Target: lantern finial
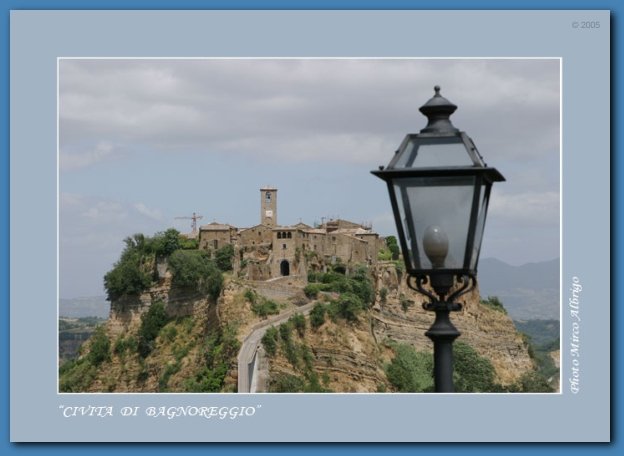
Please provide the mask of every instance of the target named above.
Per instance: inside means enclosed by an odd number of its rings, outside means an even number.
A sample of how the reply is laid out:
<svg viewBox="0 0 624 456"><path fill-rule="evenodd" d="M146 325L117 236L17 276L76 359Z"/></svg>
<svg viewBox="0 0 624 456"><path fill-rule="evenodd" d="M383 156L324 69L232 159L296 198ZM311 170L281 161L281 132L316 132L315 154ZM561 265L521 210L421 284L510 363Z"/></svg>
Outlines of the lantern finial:
<svg viewBox="0 0 624 456"><path fill-rule="evenodd" d="M419 133L446 134L459 132L459 130L453 126L450 120L450 116L454 113L457 108L457 106L452 103L440 94L440 85L434 87L435 95L420 108L421 113L425 115L428 119L428 125Z"/></svg>

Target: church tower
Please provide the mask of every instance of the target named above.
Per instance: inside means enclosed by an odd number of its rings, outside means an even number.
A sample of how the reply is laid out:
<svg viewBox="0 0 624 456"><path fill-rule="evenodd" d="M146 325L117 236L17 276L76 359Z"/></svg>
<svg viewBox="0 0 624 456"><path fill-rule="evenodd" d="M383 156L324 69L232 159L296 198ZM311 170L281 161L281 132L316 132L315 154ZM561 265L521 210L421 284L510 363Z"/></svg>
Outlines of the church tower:
<svg viewBox="0 0 624 456"><path fill-rule="evenodd" d="M261 214L260 223L274 228L277 224L277 189L270 187L264 187L260 189L261 195Z"/></svg>

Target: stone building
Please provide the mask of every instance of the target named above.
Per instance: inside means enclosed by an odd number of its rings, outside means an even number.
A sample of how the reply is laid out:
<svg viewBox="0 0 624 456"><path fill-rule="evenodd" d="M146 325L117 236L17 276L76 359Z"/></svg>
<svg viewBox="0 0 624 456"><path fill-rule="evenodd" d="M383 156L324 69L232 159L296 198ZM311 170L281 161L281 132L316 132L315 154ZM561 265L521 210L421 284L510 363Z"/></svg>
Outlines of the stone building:
<svg viewBox="0 0 624 456"><path fill-rule="evenodd" d="M277 188L264 187L260 189L260 224L249 228L239 229L226 224L213 223L201 226L199 232L199 249L216 250L228 244L233 245L237 254L236 263L248 265L248 274L255 280L259 280L294 275L305 276L310 268L317 268L323 265L342 263L346 265L359 263L372 264L376 262L378 253L384 243L377 233L372 231L372 227L340 219L330 220L317 227L312 227L301 222L290 226L279 226L277 216Z"/></svg>
<svg viewBox="0 0 624 456"><path fill-rule="evenodd" d="M228 244L234 244L237 237L237 228L230 225L213 222L209 224L200 226L199 233L199 248L206 250L216 250Z"/></svg>
<svg viewBox="0 0 624 456"><path fill-rule="evenodd" d="M267 245L270 246L273 240L272 228L267 225L261 224L250 228L240 230L238 234L238 241L240 245L245 246Z"/></svg>

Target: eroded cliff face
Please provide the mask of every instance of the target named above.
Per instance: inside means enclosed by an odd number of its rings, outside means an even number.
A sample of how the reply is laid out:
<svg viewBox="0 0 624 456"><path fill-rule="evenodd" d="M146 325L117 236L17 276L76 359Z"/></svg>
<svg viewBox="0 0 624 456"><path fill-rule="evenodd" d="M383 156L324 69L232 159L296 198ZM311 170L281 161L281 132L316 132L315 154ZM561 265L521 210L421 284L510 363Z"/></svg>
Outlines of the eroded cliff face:
<svg viewBox="0 0 624 456"><path fill-rule="evenodd" d="M212 356L207 348L214 342L215 334L228 334L239 343L265 320L254 312L245 294L250 290L277 303L279 312L295 309L311 301L303 294L306 279L294 277L265 282L254 282L227 275L220 297L215 301L197 293L172 288L170 274L163 269L159 283L140 296L122 298L112 303L110 317L104 329L111 345L110 358L99 366L93 380L85 390L95 392L128 392L189 391L189 378L207 382L206 360ZM380 264L372 270L376 301L370 309L361 313L355 322L327 319L318 329L312 330L308 319L306 332L299 343L308 347L300 363L307 363L318 376L318 382L326 389L336 392L362 392L393 391L383 369L393 358L392 341L409 344L419 351L432 351L432 343L424 334L433 322L433 313L422 310L423 297L409 289L393 263ZM462 334L460 339L473 347L478 353L491 361L496 373L496 381L502 385L512 384L524 374L534 369L527 347L508 316L479 303L478 290L461 298L464 307L462 311L453 313L452 320ZM155 302L162 302L169 320L153 343L153 348L148 356L139 356L135 346L124 350L123 345L136 344L142 317ZM276 378L301 375L301 369L296 367L281 353L267 359L269 367L269 383ZM237 382L236 353L231 352L236 343L229 342L229 353L219 366L226 374L219 391L235 393ZM318 299L328 301L336 297L329 293L320 295ZM90 350L87 342L85 353Z"/></svg>
<svg viewBox="0 0 624 456"><path fill-rule="evenodd" d="M358 322L334 321L328 320L316 330L307 330L302 343L310 348L314 356L314 371L318 374L324 388L337 392L363 392L392 391L383 368L394 356L390 347L392 342L409 344L419 351L433 351L433 343L424 335L434 321L434 313L423 310L422 304L426 298L408 288L403 276L392 263L378 265L373 271L376 300L371 309L359 315ZM495 370L495 381L503 386L514 384L524 374L534 370L534 365L529 355L528 347L506 313L479 304L478 288L459 299L464 305L462 311L452 313L452 321L462 334L460 340L471 346L482 356L490 360ZM302 375L282 354L269 359L270 379L286 375Z"/></svg>
<svg viewBox="0 0 624 456"><path fill-rule="evenodd" d="M186 380L195 377L205 364L205 341L220 325L217 313L217 305L215 301L194 291L172 287L170 273L163 269L158 283L139 296L125 296L111 303L110 315L104 329L110 343L109 358L98 366L93 381L83 390L91 392L133 392L186 391L188 387ZM163 303L168 321L153 342L153 347L146 356L140 356L138 348L142 318L155 303ZM232 389L236 379L226 378L225 387ZM84 352L88 353L91 349L92 340L86 344Z"/></svg>
<svg viewBox="0 0 624 456"><path fill-rule="evenodd" d="M498 383L505 386L514 383L524 374L535 369L529 354L528 348L522 336L516 329L510 317L503 312L487 307L480 303L478 287L458 299L463 305L462 310L451 314L451 320L461 333L460 340L472 346L478 353L491 361L496 373ZM433 344L424 334L434 321L434 313L423 310L422 305L427 298L411 290L394 267L386 266L378 269L376 276L376 286L378 297L372 312L373 332L377 340L390 339L412 345L418 350L432 350ZM384 288L389 291L385 302L380 298L379 291Z"/></svg>
<svg viewBox="0 0 624 456"><path fill-rule="evenodd" d="M111 303L111 310L107 325L107 332L112 339L130 332L134 332L140 327L142 315L149 310L152 303L159 302L164 303L166 312L170 318L193 317L199 324L204 325L209 323L216 324L215 318L209 318L209 311L216 312L215 305L211 308L209 300L206 296L193 291L173 288L171 284L171 277L168 271L160 281L147 291L138 296L125 296Z"/></svg>

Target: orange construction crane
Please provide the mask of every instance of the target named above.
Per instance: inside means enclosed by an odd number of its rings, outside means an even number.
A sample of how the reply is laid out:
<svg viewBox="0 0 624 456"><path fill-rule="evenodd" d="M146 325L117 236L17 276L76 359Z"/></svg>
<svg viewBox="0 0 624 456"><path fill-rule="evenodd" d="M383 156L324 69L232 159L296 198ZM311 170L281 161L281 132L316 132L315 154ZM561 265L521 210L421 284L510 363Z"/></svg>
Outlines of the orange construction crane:
<svg viewBox="0 0 624 456"><path fill-rule="evenodd" d="M197 215L194 211L191 217L186 216L176 217L174 218L177 219L188 219L192 220L192 225L191 223L192 230L192 234L196 234L197 232L197 220L199 220L203 218L203 216L201 215Z"/></svg>

